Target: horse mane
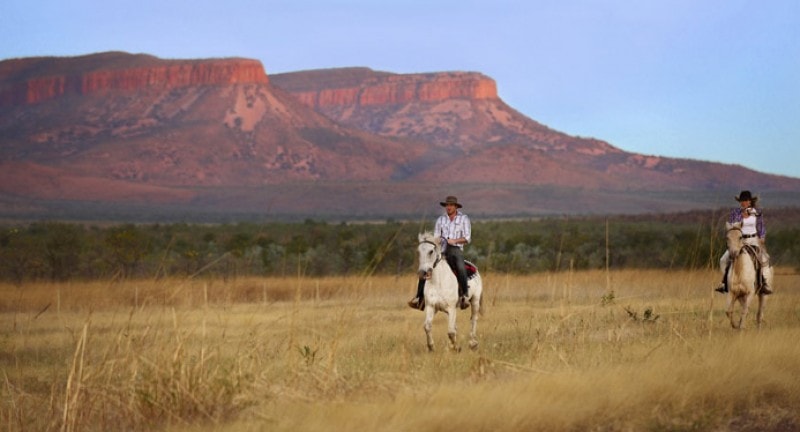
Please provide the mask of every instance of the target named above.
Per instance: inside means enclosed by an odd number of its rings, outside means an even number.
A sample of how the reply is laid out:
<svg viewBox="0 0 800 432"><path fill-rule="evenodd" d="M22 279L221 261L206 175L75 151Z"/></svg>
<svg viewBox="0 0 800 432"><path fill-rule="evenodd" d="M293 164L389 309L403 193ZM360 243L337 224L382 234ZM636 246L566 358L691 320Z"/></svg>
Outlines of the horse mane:
<svg viewBox="0 0 800 432"><path fill-rule="evenodd" d="M737 229L741 229L743 224L742 222L736 222L730 223L732 222L726 222L725 224L726 230Z"/></svg>

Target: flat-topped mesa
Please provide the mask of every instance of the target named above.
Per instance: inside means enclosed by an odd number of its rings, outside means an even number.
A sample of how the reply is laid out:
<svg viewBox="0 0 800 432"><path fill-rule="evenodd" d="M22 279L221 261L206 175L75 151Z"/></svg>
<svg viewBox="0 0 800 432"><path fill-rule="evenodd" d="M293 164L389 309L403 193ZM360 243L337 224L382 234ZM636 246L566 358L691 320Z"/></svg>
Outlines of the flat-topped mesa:
<svg viewBox="0 0 800 432"><path fill-rule="evenodd" d="M190 60L166 60L144 55L133 55L125 53L106 53L87 56L63 58L48 57L5 61L0 63L0 106L31 104L55 98L68 93L85 95L105 91L134 91L144 89L163 90L191 86L214 85L225 85L245 83L266 84L268 79L261 63L257 60L237 58Z"/></svg>
<svg viewBox="0 0 800 432"><path fill-rule="evenodd" d="M413 102L431 102L449 99L498 99L495 81L479 73L469 72L454 72L419 74L406 74L402 75L371 71L367 72L358 68L352 68L353 74L371 74L369 78L357 83L343 78L349 69L343 69L331 73L336 79L327 80L321 78L325 71L311 71L272 76L272 83L290 92L305 104L316 109L337 106L359 106L398 104Z"/></svg>

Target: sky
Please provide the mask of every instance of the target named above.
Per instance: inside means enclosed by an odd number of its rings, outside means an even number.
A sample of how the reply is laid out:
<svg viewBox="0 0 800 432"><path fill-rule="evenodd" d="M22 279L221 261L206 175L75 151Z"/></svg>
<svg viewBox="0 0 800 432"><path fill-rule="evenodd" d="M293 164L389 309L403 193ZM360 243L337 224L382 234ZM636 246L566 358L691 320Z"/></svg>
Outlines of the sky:
<svg viewBox="0 0 800 432"><path fill-rule="evenodd" d="M261 60L268 75L302 70L360 66L395 73L462 71L481 72L496 81L500 98L521 113L552 128L571 135L601 139L628 152L737 164L762 172L800 178L800 0L483 0L261 0L101 0L3 0L0 4L0 60L23 57L83 55L103 51L123 51L179 59L223 57L243 57Z"/></svg>

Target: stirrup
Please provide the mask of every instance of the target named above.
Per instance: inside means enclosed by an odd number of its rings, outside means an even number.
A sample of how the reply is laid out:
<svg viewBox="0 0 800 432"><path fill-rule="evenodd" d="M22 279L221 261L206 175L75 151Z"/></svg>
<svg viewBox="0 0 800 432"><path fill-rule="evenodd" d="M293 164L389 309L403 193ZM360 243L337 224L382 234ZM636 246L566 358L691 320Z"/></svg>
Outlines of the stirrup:
<svg viewBox="0 0 800 432"><path fill-rule="evenodd" d="M423 310L425 309L425 302L423 298L416 297L414 298L408 302L408 306L414 309Z"/></svg>

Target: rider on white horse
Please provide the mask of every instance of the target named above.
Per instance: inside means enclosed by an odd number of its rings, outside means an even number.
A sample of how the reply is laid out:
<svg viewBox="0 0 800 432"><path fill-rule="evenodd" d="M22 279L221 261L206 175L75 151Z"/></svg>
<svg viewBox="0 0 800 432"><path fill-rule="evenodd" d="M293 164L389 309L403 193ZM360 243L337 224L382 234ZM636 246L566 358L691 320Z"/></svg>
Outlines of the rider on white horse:
<svg viewBox="0 0 800 432"><path fill-rule="evenodd" d="M728 220L729 226L740 222L744 244L755 246L758 251L761 275L760 280L762 280L761 293L766 294L772 294L771 284L772 280L772 269L769 263L769 256L766 250L766 229L762 209L756 207L758 196L752 196L751 191L743 190L736 199L741 205L731 210ZM723 276L722 282L715 290L721 293L729 292L726 281L729 268L731 263L729 252L727 248L720 260L720 266Z"/></svg>
<svg viewBox="0 0 800 432"><path fill-rule="evenodd" d="M469 217L460 210L463 206L459 203L456 196L447 196L445 201L439 204L445 208L445 213L438 218L435 225L434 235L442 241L443 254L447 262L456 274L459 287L459 308L464 309L470 306L467 299L468 289L467 274L463 254L463 247L471 241L471 225ZM416 297L408 302L409 306L416 309L423 309L423 295L425 283L425 279L420 279Z"/></svg>

